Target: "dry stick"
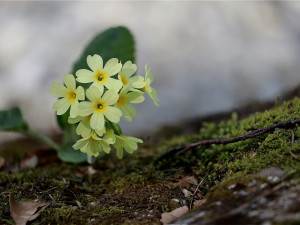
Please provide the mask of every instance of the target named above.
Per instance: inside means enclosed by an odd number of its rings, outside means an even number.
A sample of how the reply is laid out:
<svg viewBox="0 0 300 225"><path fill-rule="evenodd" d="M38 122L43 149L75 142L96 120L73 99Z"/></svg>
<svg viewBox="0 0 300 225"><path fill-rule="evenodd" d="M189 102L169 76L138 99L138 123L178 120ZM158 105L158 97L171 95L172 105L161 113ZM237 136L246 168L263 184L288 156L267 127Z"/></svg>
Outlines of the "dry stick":
<svg viewBox="0 0 300 225"><path fill-rule="evenodd" d="M252 132L248 133L238 136L230 138L225 138L208 140L204 140L194 143L191 144L185 147L185 146L181 147L177 147L163 154L157 159L154 161L157 162L165 158L168 158L178 152L181 154L189 150L199 146L213 144L227 144L236 142L256 137L272 131L276 129L277 128L283 128L287 129L292 127L296 125L296 124L300 124L300 119L296 118L298 119L295 119L283 122L282 121L278 121L274 124L264 128L250 128L250 130L255 130Z"/></svg>
<svg viewBox="0 0 300 225"><path fill-rule="evenodd" d="M201 180L202 181L198 183L200 184L198 184L196 189L192 195L192 197L190 203L189 209L191 210L192 208L193 200L195 199L193 199L195 195L199 189L200 186L206 178L207 176L207 175Z"/></svg>
<svg viewBox="0 0 300 225"><path fill-rule="evenodd" d="M181 149L180 153L184 153L190 149L203 145L216 144L227 144L244 140L256 137L272 131L276 129L277 128L289 128L297 124L300 124L300 119L292 119L294 120L284 121L286 122L279 121L272 125L264 128L257 128L255 131L238 136L230 138L226 138L207 140L203 140L189 145L182 150Z"/></svg>
<svg viewBox="0 0 300 225"><path fill-rule="evenodd" d="M290 131L292 135L292 142L291 140L292 146L294 144L295 136L295 134L293 130L289 129L287 130Z"/></svg>

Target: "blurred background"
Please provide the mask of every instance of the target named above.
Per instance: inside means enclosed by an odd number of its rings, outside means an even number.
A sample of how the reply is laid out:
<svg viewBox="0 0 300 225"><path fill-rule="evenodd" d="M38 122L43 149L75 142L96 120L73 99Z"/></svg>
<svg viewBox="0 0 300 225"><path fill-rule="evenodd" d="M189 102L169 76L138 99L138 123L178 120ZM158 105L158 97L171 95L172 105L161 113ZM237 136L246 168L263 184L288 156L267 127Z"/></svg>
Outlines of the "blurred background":
<svg viewBox="0 0 300 225"><path fill-rule="evenodd" d="M268 100L275 101L276 97L300 84L300 2L178 2L56 2L7 2L0 2L0 110L15 105L20 106L26 119L32 128L47 134L59 130L52 107L56 99L48 93L53 81L62 82L64 74L70 72L74 62L78 59L84 48L95 35L108 28L121 25L129 28L136 38L136 57L139 70L138 74L144 75L144 66L147 62L155 78L153 85L157 90L161 105L158 109L149 98L137 107L138 115L131 123L121 122L126 134L149 134L162 125L170 124L190 118L199 117L230 110L253 100ZM0 140L6 138L5 133L0 133Z"/></svg>

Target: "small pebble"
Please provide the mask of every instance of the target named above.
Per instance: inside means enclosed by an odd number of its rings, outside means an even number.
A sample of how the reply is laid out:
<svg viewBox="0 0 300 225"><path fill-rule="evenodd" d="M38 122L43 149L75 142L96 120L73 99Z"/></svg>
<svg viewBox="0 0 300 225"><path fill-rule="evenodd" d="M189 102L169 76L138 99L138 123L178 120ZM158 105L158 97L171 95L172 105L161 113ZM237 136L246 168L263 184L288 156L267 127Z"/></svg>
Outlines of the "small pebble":
<svg viewBox="0 0 300 225"><path fill-rule="evenodd" d="M276 183L280 181L280 178L277 176L268 176L267 178L269 182L274 183Z"/></svg>
<svg viewBox="0 0 300 225"><path fill-rule="evenodd" d="M172 201L179 202L179 199L176 199L175 198L171 199Z"/></svg>
<svg viewBox="0 0 300 225"><path fill-rule="evenodd" d="M260 213L258 210L253 210L255 211L250 211L248 214L249 217L255 217L261 214Z"/></svg>
<svg viewBox="0 0 300 225"><path fill-rule="evenodd" d="M250 187L251 187L257 184L257 181L255 180L251 180L253 181L249 182L247 186Z"/></svg>
<svg viewBox="0 0 300 225"><path fill-rule="evenodd" d="M230 190L235 188L236 186L236 184L231 184L233 185L228 186L227 189Z"/></svg>
<svg viewBox="0 0 300 225"><path fill-rule="evenodd" d="M222 205L222 202L220 201L216 201L218 202L213 203L218 206Z"/></svg>
<svg viewBox="0 0 300 225"><path fill-rule="evenodd" d="M269 221L266 221L261 224L262 225L271 225L273 224Z"/></svg>
<svg viewBox="0 0 300 225"><path fill-rule="evenodd" d="M197 213L197 217L203 217L206 213L207 212L203 211L198 214Z"/></svg>
<svg viewBox="0 0 300 225"><path fill-rule="evenodd" d="M267 186L269 185L266 183L264 183L260 185L260 188L263 189Z"/></svg>

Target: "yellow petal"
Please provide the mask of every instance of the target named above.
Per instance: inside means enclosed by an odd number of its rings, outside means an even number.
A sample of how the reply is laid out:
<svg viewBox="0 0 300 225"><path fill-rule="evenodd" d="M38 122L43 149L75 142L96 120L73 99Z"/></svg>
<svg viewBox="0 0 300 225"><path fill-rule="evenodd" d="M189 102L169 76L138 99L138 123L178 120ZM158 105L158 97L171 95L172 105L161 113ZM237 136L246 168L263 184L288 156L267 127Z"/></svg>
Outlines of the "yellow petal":
<svg viewBox="0 0 300 225"><path fill-rule="evenodd" d="M58 97L66 97L67 93L67 88L65 86L58 82L53 82L52 85L52 89L51 87L50 92L53 96Z"/></svg>
<svg viewBox="0 0 300 225"><path fill-rule="evenodd" d="M87 116L91 114L92 114L93 110L93 104L90 102L85 102L87 101L79 103L78 107L79 115L82 116Z"/></svg>
<svg viewBox="0 0 300 225"><path fill-rule="evenodd" d="M110 121L116 123L118 123L120 120L121 115L122 117L122 112L117 108L115 107L107 106L107 108L105 112L104 113L105 117Z"/></svg>
<svg viewBox="0 0 300 225"><path fill-rule="evenodd" d="M102 130L104 127L104 117L102 113L93 113L92 118L91 116L91 120L90 122L91 128L99 130Z"/></svg>
<svg viewBox="0 0 300 225"><path fill-rule="evenodd" d="M61 98L63 99L60 99L54 103L53 108L53 110L57 111L57 115L61 115L65 113L67 111L71 104L66 98Z"/></svg>
<svg viewBox="0 0 300 225"><path fill-rule="evenodd" d="M76 88L76 82L74 76L71 74L65 74L64 77L64 82L66 86L69 90L72 89L70 90L75 90Z"/></svg>
<svg viewBox="0 0 300 225"><path fill-rule="evenodd" d="M116 91L112 90L107 90L104 94L102 98L102 100L108 104L108 105L112 105L116 103L118 101L119 97L119 96Z"/></svg>
<svg viewBox="0 0 300 225"><path fill-rule="evenodd" d="M86 95L88 99L92 102L94 102L100 99L101 99L102 93L101 94L101 89L100 89L95 86L91 86L86 92Z"/></svg>

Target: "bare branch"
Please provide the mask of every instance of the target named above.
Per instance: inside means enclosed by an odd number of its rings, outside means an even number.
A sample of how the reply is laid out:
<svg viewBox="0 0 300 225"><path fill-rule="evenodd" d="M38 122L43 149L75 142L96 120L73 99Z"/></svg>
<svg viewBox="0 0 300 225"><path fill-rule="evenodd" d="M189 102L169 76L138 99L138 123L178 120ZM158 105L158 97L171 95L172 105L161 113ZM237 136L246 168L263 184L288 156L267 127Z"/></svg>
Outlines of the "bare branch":
<svg viewBox="0 0 300 225"><path fill-rule="evenodd" d="M250 130L255 130L252 132L248 133L238 136L230 138L225 138L206 140L202 140L198 142L190 144L191 145L181 147L177 147L168 152L165 153L156 160L156 162L175 154L178 152L181 154L196 147L205 145L216 144L227 144L241 141L263 135L263 134L274 131L277 128L288 129L295 126L296 124L300 124L300 119L292 119L294 120L284 121L285 122L279 121L275 122L275 124L269 126L264 128L250 128Z"/></svg>

